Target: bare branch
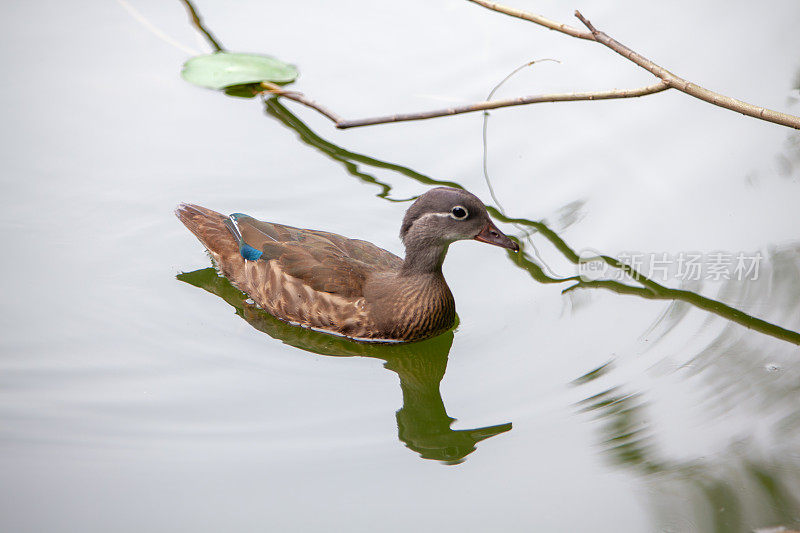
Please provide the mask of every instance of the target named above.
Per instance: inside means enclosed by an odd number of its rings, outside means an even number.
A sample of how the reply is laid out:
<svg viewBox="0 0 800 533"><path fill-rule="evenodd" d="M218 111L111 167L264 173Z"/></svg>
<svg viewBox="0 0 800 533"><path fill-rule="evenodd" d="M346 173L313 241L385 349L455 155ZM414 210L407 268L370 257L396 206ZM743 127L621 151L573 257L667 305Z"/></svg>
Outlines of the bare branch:
<svg viewBox="0 0 800 533"><path fill-rule="evenodd" d="M507 99L486 101L443 109L423 112L410 113L351 120L343 120L334 113L300 94L289 91L285 91L278 87L276 91L268 87L269 92L301 103L318 111L334 122L337 128L344 129L397 122L421 120L500 108L549 102L583 101L617 99L638 97L663 91L669 88L665 83L660 82L649 86L634 89L576 93L567 93L536 95Z"/></svg>
<svg viewBox="0 0 800 533"><path fill-rule="evenodd" d="M674 88L689 95L712 104L756 118L797 129L800 129L800 117L795 116L753 105L734 98L717 93L690 82L672 73L649 60L595 28L590 21L584 18L580 12L576 10L575 15L590 30L596 41L604 45L663 80L670 88Z"/></svg>
<svg viewBox="0 0 800 533"><path fill-rule="evenodd" d="M261 86L271 94L295 101L315 110L325 116L333 122L337 128L344 129L397 122L421 120L426 119L507 107L549 102L578 101L618 99L638 97L663 91L669 88L663 81L649 86L626 90L615 90L592 92L536 95L509 99L486 101L443 109L424 112L410 113L351 120L344 120L337 114L299 92L286 90L275 84L268 82L262 82Z"/></svg>
<svg viewBox="0 0 800 533"><path fill-rule="evenodd" d="M588 28L588 32L576 29L567 25L556 22L541 16L483 0L468 0L488 9L528 21L549 29L574 37L598 42L609 48L658 77L670 88L676 89L684 93L717 106L770 122L800 130L800 117L756 106L709 90L688 81L672 73L644 57L595 28L580 12L576 11L575 16Z"/></svg>
<svg viewBox="0 0 800 533"><path fill-rule="evenodd" d="M205 27L202 22L202 20L197 11L190 0L181 0L184 4L195 26L205 37L209 43L216 52L224 51L224 48Z"/></svg>
<svg viewBox="0 0 800 533"><path fill-rule="evenodd" d="M492 100L444 109L425 112L411 113L344 121L337 123L337 128L341 129L396 122L419 120L494 109L513 106L527 105L536 103L574 101L601 100L629 98L638 97L659 92L669 87L662 82L652 85L634 89L576 93L568 93L537 95L498 100Z"/></svg>

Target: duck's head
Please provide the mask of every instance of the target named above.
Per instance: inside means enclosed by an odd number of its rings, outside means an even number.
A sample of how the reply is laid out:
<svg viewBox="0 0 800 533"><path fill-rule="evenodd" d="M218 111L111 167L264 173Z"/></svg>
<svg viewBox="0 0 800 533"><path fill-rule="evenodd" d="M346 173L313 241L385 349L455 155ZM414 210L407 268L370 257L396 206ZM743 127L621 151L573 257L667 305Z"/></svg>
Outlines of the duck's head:
<svg viewBox="0 0 800 533"><path fill-rule="evenodd" d="M427 192L419 197L406 212L401 229L400 236L407 248L412 247L430 246L445 247L455 241L473 239L516 251L520 250L518 244L500 231L491 220L485 206L475 195L463 190L446 187L438 187Z"/></svg>

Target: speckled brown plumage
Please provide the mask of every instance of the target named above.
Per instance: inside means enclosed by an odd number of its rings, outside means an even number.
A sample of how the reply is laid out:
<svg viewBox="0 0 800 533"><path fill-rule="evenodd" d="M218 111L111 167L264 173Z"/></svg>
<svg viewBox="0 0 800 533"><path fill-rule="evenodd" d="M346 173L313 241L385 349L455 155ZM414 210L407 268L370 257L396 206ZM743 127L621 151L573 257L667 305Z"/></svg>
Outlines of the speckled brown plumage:
<svg viewBox="0 0 800 533"><path fill-rule="evenodd" d="M229 217L200 206L181 204L176 211L177 216L198 238L209 251L219 271L257 304L275 317L303 326L360 340L385 341L412 341L432 337L452 328L455 320L455 302L441 272L441 265L450 242L466 238L475 238L513 249L516 245L490 222L482 203L468 192L439 188L440 201L417 212L413 211L426 194L409 209L401 234L407 249L406 261L366 241L345 238L333 233L302 229L261 221L239 214ZM454 224L448 219L457 220L448 214L454 201L458 207L478 214L470 224ZM244 245L257 255L257 259L245 259Z"/></svg>

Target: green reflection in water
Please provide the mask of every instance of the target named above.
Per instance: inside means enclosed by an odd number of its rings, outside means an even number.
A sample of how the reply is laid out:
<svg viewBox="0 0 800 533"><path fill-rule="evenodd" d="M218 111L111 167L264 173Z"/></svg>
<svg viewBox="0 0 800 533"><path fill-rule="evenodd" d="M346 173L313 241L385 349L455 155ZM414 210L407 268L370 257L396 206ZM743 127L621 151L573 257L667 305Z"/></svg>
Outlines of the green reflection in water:
<svg viewBox="0 0 800 533"><path fill-rule="evenodd" d="M564 292L580 289L599 288L623 294L654 300L681 301L749 328L800 346L800 333L782 327L753 316L718 301L688 290L668 288L648 278L630 266L610 256L598 255L595 259L624 272L635 285L612 280L586 280L578 276L559 278L550 276L526 251L524 242L519 240L520 253L508 252L508 256L518 267L523 269L536 281L547 284L573 282ZM359 164L393 171L401 175L427 185L446 186L464 189L460 184L452 181L436 180L406 167L349 151L323 139L278 101L277 97L264 98L266 114L275 118L296 133L301 141L315 148L333 160L342 164L349 173L363 182L381 187L381 192L377 196L392 201L389 197L392 186L359 169ZM528 228L544 237L571 263L578 265L590 259L581 256L544 222L507 216L495 207L486 206L491 215L500 221Z"/></svg>
<svg viewBox="0 0 800 533"><path fill-rule="evenodd" d="M643 393L628 393L623 386L614 386L586 398L575 405L580 412L591 415L599 424L601 450L612 463L646 476L657 499L656 509L662 511L659 519L661 531L706 531L743 533L778 524L795 528L800 527L800 501L796 493L800 479L800 465L789 457L764 458L754 439L735 442L721 453L682 460L668 459L657 444L648 410L651 406ZM571 385L585 387L606 375L613 366L611 361L575 379ZM670 506L673 494L680 494L680 500L692 504L692 509L684 509L683 516L676 516L675 502ZM784 395L784 401L790 404L793 397ZM793 433L799 428L795 422Z"/></svg>
<svg viewBox="0 0 800 533"><path fill-rule="evenodd" d="M440 392L440 383L444 376L453 339L453 330L435 338L415 343L382 345L356 342L290 325L275 318L251 303L247 296L232 285L226 278L219 276L214 268L210 267L178 275L177 279L203 289L219 297L232 306L237 314L258 330L289 345L318 354L332 356L355 356L375 358L385 361L384 367L399 375L403 398L403 406L396 414L399 439L423 458L441 461L447 464L457 464L463 462L466 456L474 451L478 442L512 429L511 423L464 430L453 430L450 426L455 419L448 416Z"/></svg>
<svg viewBox="0 0 800 533"><path fill-rule="evenodd" d="M322 138L313 131L275 98L265 99L265 110L268 115L277 119L286 126L295 131L302 142L318 150L333 160L342 164L347 172L363 182L377 186L382 190L376 195L389 201L397 201L401 202L413 200L415 198L401 199L393 199L388 197L392 186L359 169L359 164L392 171L424 184L439 186L446 186L463 189L462 185L450 181L436 180L403 166L383 161L361 154L349 151Z"/></svg>

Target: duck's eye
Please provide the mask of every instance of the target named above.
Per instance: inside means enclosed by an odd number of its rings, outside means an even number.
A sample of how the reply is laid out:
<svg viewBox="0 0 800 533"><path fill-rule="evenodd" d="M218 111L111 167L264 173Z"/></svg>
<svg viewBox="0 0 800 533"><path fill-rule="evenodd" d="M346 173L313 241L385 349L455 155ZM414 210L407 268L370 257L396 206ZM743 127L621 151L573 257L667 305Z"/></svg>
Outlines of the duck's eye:
<svg viewBox="0 0 800 533"><path fill-rule="evenodd" d="M453 217L458 220L462 220L468 217L468 211L464 207L460 206L456 206L452 208L451 213Z"/></svg>

